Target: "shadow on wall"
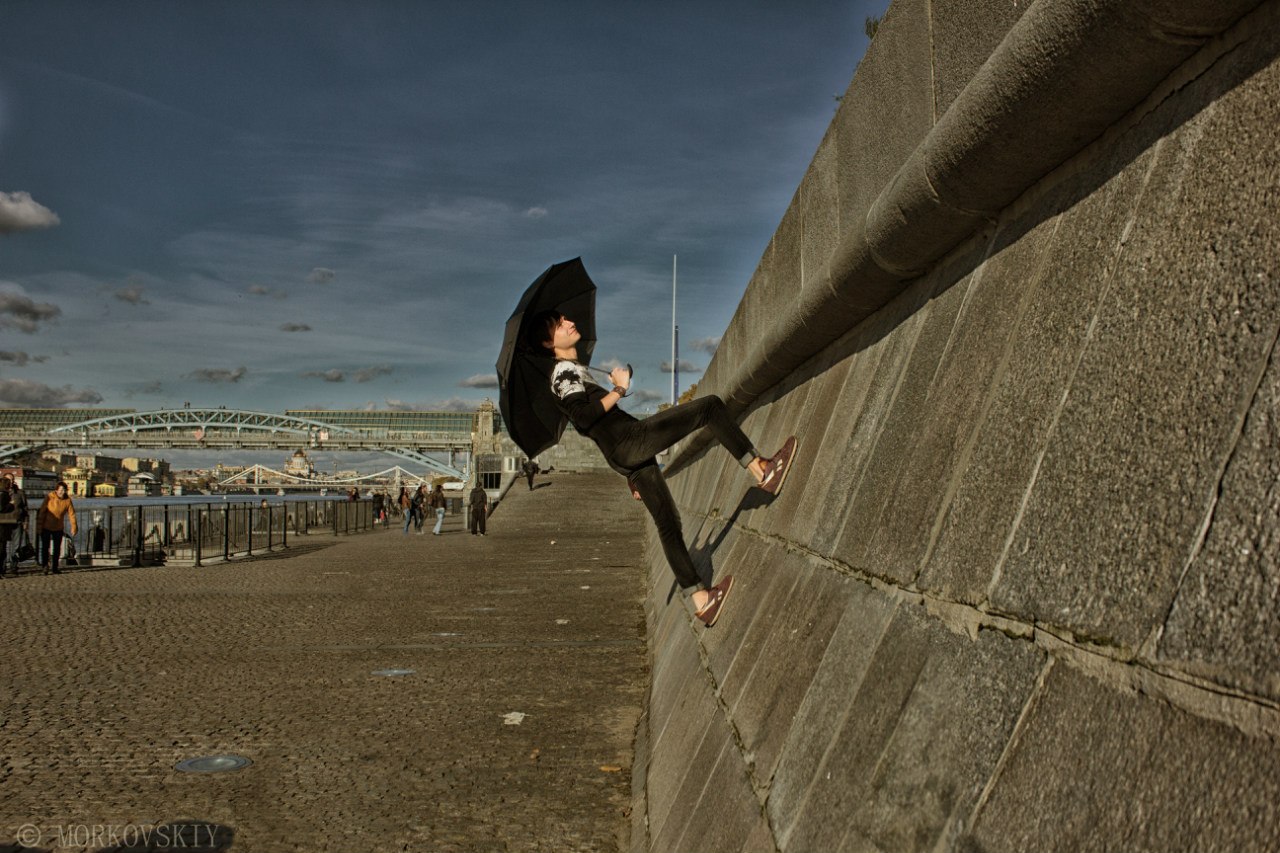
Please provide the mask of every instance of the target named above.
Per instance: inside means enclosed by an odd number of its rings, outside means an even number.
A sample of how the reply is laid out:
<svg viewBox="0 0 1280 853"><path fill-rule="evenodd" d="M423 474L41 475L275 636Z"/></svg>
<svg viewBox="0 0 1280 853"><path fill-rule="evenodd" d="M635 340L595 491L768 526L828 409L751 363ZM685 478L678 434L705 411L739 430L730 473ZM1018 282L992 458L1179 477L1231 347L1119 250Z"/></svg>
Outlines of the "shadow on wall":
<svg viewBox="0 0 1280 853"><path fill-rule="evenodd" d="M707 524L713 520L709 517L695 536L695 543L688 551L702 581L710 587L714 578L713 556L744 512L748 513L769 506L778 497L753 487L748 489L731 515L726 519L715 519L711 527ZM668 605L678 592L678 583L673 580L667 598Z"/></svg>

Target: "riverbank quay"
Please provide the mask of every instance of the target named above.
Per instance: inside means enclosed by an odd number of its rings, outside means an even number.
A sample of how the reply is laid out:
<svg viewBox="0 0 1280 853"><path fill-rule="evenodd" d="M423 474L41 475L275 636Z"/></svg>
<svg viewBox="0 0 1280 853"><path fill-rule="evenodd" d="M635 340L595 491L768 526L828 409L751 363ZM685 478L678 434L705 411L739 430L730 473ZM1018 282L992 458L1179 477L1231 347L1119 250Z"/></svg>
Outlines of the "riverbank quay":
<svg viewBox="0 0 1280 853"><path fill-rule="evenodd" d="M633 740L647 685L640 560L646 518L616 475L541 475L530 493L521 481L500 503L483 538L466 533L464 516L447 516L442 536L405 534L397 527L253 559L197 568L172 566L21 576L0 582L0 842L39 849L125 850L127 844L182 833L186 850L273 851L625 850L629 842ZM238 755L253 763L230 772L186 773L174 768L186 759Z"/></svg>

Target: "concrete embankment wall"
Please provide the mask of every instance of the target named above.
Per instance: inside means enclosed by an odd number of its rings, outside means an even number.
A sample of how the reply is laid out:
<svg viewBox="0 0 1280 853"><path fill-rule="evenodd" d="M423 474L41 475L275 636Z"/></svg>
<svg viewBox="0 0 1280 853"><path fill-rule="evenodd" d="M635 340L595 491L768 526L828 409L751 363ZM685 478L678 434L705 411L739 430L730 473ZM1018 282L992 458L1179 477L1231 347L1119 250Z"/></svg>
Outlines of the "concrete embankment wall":
<svg viewBox="0 0 1280 853"><path fill-rule="evenodd" d="M656 540L649 543L652 694L637 740L635 850L1276 850L1280 842L1280 598L1280 259L1280 2L895 0L749 286L698 392L719 394L766 453L796 432L802 451L781 498L765 506L729 455L698 436L678 449L667 472L697 560L738 583L720 624L703 631L677 597Z"/></svg>

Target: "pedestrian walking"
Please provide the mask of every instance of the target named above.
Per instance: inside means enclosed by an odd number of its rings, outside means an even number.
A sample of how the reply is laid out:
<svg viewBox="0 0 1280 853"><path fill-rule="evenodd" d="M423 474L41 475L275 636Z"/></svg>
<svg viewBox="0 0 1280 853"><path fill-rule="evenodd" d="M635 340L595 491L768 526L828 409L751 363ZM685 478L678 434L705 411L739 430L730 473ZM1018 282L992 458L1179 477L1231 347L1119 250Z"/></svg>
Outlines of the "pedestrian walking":
<svg viewBox="0 0 1280 853"><path fill-rule="evenodd" d="M431 497L424 482L416 490L412 502L412 511L414 515L414 524L417 535L424 535L424 526L427 506Z"/></svg>
<svg viewBox="0 0 1280 853"><path fill-rule="evenodd" d="M529 491L533 490L533 483L535 475L540 472L540 468L534 460L530 459L525 461L522 467L522 472L526 477Z"/></svg>
<svg viewBox="0 0 1280 853"><path fill-rule="evenodd" d="M78 529L73 505L67 491L67 483L58 481L53 492L46 495L37 515L37 528L39 536L39 559L44 572L56 574L60 573L59 563L64 535L68 532L74 537Z"/></svg>
<svg viewBox="0 0 1280 853"><path fill-rule="evenodd" d="M478 481L470 494L470 531L472 535L486 536L486 521L488 513L488 494Z"/></svg>
<svg viewBox="0 0 1280 853"><path fill-rule="evenodd" d="M433 530L433 535L440 535L445 516L445 511L447 503L443 490L442 485L437 484L434 490L430 495L429 503L431 508L435 510L436 518L436 523Z"/></svg>
<svg viewBox="0 0 1280 853"><path fill-rule="evenodd" d="M373 495L372 508L373 523L376 525L385 521L383 516L385 503L385 496L381 491Z"/></svg>
<svg viewBox="0 0 1280 853"><path fill-rule="evenodd" d="M772 458L762 458L717 396L707 396L663 411L640 421L618 407L630 387L631 370L619 367L608 374L612 387L605 389L592 379L585 364L579 363L576 345L582 338L574 321L557 311L545 311L535 317L529 327L526 345L553 354L556 361L551 374L551 390L561 411L578 430L595 442L612 468L626 475L633 497L642 501L655 523L667 559L681 589L691 597L696 615L708 628L714 624L732 587L732 574L708 589L701 581L684 542L679 513L654 456L702 427L709 427L720 444L753 476L756 486L772 496L779 492L793 461L797 441L792 435Z"/></svg>
<svg viewBox="0 0 1280 853"><path fill-rule="evenodd" d="M406 486L401 486L396 502L397 506L404 516L404 521L403 534L407 536L409 527L413 520L412 503L412 499Z"/></svg>
<svg viewBox="0 0 1280 853"><path fill-rule="evenodd" d="M28 507L25 492L8 476L0 478L0 578L10 569L16 576L19 561L17 552L23 541L21 533L25 528L28 517Z"/></svg>

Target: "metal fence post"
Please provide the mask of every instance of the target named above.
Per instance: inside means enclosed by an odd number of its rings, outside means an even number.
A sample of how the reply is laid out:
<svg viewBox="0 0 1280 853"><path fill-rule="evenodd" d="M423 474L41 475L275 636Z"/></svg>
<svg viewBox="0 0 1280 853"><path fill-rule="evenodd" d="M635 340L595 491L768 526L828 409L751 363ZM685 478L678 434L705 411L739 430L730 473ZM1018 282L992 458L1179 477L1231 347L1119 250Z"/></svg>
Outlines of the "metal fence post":
<svg viewBox="0 0 1280 853"><path fill-rule="evenodd" d="M223 507L224 513L223 548L223 557L224 561L229 560L230 552L230 505L225 503Z"/></svg>
<svg viewBox="0 0 1280 853"><path fill-rule="evenodd" d="M200 522L201 516L197 511L193 518L191 505L188 505L188 524L187 526L188 536L195 535L194 544L194 567L200 567L202 554L202 526Z"/></svg>

